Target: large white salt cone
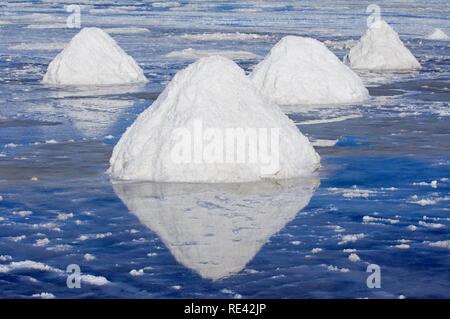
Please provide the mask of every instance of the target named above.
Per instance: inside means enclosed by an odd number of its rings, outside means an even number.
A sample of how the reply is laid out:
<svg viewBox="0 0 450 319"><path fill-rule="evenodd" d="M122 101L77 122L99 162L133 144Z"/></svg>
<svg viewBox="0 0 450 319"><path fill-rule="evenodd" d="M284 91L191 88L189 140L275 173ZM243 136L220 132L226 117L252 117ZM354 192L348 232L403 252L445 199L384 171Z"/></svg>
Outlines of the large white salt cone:
<svg viewBox="0 0 450 319"><path fill-rule="evenodd" d="M270 181L255 183L227 184L203 184L127 182L113 183L114 190L131 212L136 215L140 222L156 233L178 262L197 273L203 278L215 280L230 276L241 271L254 257L273 234L277 233L299 213L309 202L319 184L317 175L297 180Z"/></svg>
<svg viewBox="0 0 450 319"><path fill-rule="evenodd" d="M450 39L448 35L442 30L438 28L435 28L426 38L426 39L431 40L446 41Z"/></svg>
<svg viewBox="0 0 450 319"><path fill-rule="evenodd" d="M380 20L371 24L366 33L361 38L357 44L352 48L344 60L354 69L360 69L380 71L387 70L413 70L421 68L420 64L411 52L405 46L394 29L389 26L385 21Z"/></svg>
<svg viewBox="0 0 450 319"><path fill-rule="evenodd" d="M321 42L311 38L292 36L286 36L277 43L263 61L258 64L251 75L251 79L262 92L276 103L280 105L348 103L363 101L369 97L368 92L359 76L343 63Z"/></svg>
<svg viewBox="0 0 450 319"><path fill-rule="evenodd" d="M123 135L114 149L110 162L109 172L113 178L127 180L144 180L168 182L237 182L256 181L266 178L283 179L311 173L319 167L320 158L306 137L302 135L293 122L277 107L267 102L260 92L246 76L244 71L234 62L224 57L215 56L201 59L179 72L175 76L151 107L144 111Z"/></svg>
<svg viewBox="0 0 450 319"><path fill-rule="evenodd" d="M142 70L137 64L134 59L121 49L114 39L109 36L106 32L98 28L83 28L79 33L75 35L65 49L56 56L50 63L42 81L44 84L61 85L113 85L130 84L148 82Z"/></svg>

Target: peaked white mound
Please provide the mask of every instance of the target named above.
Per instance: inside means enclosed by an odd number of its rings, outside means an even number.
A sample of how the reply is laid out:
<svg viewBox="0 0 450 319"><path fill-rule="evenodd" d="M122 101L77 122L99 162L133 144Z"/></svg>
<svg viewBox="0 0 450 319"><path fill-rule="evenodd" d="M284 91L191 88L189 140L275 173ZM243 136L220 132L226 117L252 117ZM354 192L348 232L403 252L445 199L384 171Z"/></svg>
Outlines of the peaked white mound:
<svg viewBox="0 0 450 319"><path fill-rule="evenodd" d="M312 172L319 167L319 157L306 137L301 134L293 122L277 107L268 103L238 65L227 58L215 56L201 59L176 74L173 79L151 107L144 111L123 135L114 149L111 159L109 171L113 178L127 180L145 180L171 182L233 182L256 181L265 178L288 178ZM266 162L261 158L263 148L258 146L258 161L252 161L245 153L251 153L250 139L254 142L254 138L244 139L242 144L228 136L237 136L241 133L252 135L250 131L257 132L258 143L268 142L271 151ZM276 137L276 131L280 134L276 146L272 139ZM238 144L244 146L244 154L241 150ZM181 161L178 157L179 153L183 154Z"/></svg>
<svg viewBox="0 0 450 319"><path fill-rule="evenodd" d="M105 32L98 28L83 28L78 34L74 36L70 42L63 51L59 53L49 65L42 82L47 84L66 85L109 85L138 83L147 81L142 70L137 64L134 59L121 49L115 41Z"/></svg>
<svg viewBox="0 0 450 319"><path fill-rule="evenodd" d="M346 103L361 101L368 98L368 92L361 80L350 68L342 63L323 43L311 38L288 36L280 40L271 50L264 60L257 65L251 76L252 80L261 91L279 105L309 104L323 104Z"/></svg>
<svg viewBox="0 0 450 319"><path fill-rule="evenodd" d="M404 70L421 69L420 64L410 51L404 45L396 32L382 19L373 23L355 46L350 51L345 60L353 69L382 70Z"/></svg>
<svg viewBox="0 0 450 319"><path fill-rule="evenodd" d="M448 40L450 39L448 35L442 30L438 28L435 28L432 33L429 34L426 38L430 40Z"/></svg>

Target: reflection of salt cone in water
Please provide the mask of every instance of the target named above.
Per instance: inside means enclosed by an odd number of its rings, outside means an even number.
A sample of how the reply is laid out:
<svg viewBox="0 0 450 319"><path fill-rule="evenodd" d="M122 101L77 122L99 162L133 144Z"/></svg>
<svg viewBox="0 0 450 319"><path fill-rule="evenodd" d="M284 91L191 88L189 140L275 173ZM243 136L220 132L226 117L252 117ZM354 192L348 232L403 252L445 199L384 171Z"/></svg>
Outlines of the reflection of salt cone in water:
<svg viewBox="0 0 450 319"><path fill-rule="evenodd" d="M277 182L267 182L236 184L168 184L146 183L117 183L113 185L116 193L141 222L157 234L180 263L197 272L204 278L216 280L241 271L245 266L258 252L270 237L281 229L296 216L296 214L308 204L319 182L317 176L300 180L285 180Z"/></svg>
<svg viewBox="0 0 450 319"><path fill-rule="evenodd" d="M131 102L115 99L85 98L83 99L67 99L61 102L61 109L70 120L78 131L85 137L91 138L94 137L102 137L108 134L112 127L124 113L126 109L132 106Z"/></svg>
<svg viewBox="0 0 450 319"><path fill-rule="evenodd" d="M74 128L84 137L91 138L103 137L110 134L113 127L126 112L134 104L129 96L138 93L142 90L142 86L138 85L128 85L126 86L112 86L104 87L98 86L80 87L68 89L60 89L52 93L50 97L55 101L53 112L59 114L67 119L72 123Z"/></svg>

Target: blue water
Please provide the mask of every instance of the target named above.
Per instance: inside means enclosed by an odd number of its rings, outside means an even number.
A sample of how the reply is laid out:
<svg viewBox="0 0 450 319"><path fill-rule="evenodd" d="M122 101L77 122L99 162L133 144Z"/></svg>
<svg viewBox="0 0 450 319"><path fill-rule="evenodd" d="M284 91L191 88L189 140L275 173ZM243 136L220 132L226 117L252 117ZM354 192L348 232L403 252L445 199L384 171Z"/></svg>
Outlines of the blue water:
<svg viewBox="0 0 450 319"><path fill-rule="evenodd" d="M133 298L257 298L390 298L407 297L450 298L450 245L444 242L450 240L450 42L424 40L423 36L437 26L450 33L449 8L446 1L422 2L379 2L385 19L394 26L423 66L421 72L394 74L361 73L372 97L369 101L358 105L284 108L286 112L311 140L337 140L336 146L316 147L321 156L322 167L316 178L279 184L205 185L112 184L105 173L113 146L139 113L149 106L175 73L192 61L164 57L167 53L187 48L250 51L262 57L286 33L312 36L328 42L330 49L340 57L346 53L343 44L357 39L364 30L367 3L346 1L334 2L251 1L247 2L180 1L178 6L166 8L154 7L149 2L95 1L82 9L82 26L119 27L146 27L149 32L112 34L118 42L142 67L150 82L143 86L96 88L48 88L39 83L49 62L60 50L45 48L45 44L64 44L78 31L65 28L34 29L27 26L64 23L67 15L61 2L10 2L4 7L0 20L0 47L0 297L28 297L46 292L58 298L118 297ZM179 35L206 32L238 32L270 35L263 39L244 41L197 41L182 39ZM81 288L68 289L66 267L71 264L78 264L83 275L93 275L81 281ZM381 288L369 289L366 284L368 264L378 264L381 270ZM237 60L249 72L256 60ZM349 261L351 248L361 259L356 262ZM360 235L353 241L345 241L346 235Z"/></svg>

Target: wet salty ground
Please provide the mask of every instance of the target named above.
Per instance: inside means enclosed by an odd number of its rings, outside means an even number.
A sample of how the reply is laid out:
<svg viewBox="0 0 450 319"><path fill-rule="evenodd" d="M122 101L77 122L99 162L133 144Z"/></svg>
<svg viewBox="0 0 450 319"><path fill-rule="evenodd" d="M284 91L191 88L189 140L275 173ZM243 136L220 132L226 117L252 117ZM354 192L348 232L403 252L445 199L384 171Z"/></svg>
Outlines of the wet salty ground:
<svg viewBox="0 0 450 319"><path fill-rule="evenodd" d="M276 40L290 31L291 27L274 26L271 37L246 42L217 40L213 42L178 40L160 42L169 36L167 29L161 28L144 33L133 33L114 36L127 52L137 58L151 82L141 87L59 89L42 86L39 82L48 63L59 50L9 49L18 43L14 34L19 34L21 41L42 42L42 33L25 29L33 22L25 17L30 12L9 8L12 15L1 31L7 30L0 48L0 297L120 297L135 298L190 297L347 298L450 297L450 213L449 42L426 41L420 38L417 30L406 28L406 40L424 67L421 72L401 74L362 74L372 96L368 102L358 105L283 108L315 145L322 158L322 168L318 175L305 180L241 185L184 185L134 184L112 185L105 173L113 146L139 113L151 104L176 71L188 64L187 60L166 59L163 54L189 47L229 50L236 47L263 56ZM330 49L342 58L346 42L356 39L361 30L335 37L313 24L322 40L333 39ZM68 289L66 285L66 266L78 263L83 274L81 289ZM382 278L380 290L366 288L367 264L381 266ZM66 29L49 29L48 42L66 42L74 32ZM249 71L259 59L238 60ZM406 13L395 21L402 29L410 21ZM213 31L243 31L232 24ZM176 29L170 33L195 33L200 30ZM267 35L266 28L256 27L251 32ZM174 21L183 25L183 15L174 13ZM330 28L350 25L336 20ZM266 16L257 15L254 23L259 24ZM123 25L134 26L131 22L120 16ZM425 11L424 18L435 13ZM360 260L348 257L356 253Z"/></svg>

